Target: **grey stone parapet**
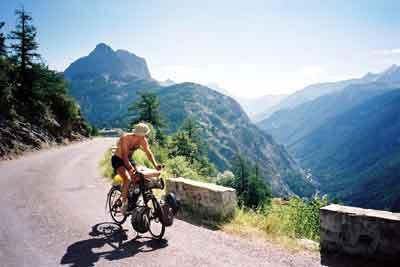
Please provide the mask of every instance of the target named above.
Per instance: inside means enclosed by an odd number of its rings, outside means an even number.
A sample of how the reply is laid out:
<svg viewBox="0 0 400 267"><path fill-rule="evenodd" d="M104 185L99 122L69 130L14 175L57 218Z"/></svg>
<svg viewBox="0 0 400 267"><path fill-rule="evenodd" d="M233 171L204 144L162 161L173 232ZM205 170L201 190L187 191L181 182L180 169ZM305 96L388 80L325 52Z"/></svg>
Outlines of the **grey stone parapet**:
<svg viewBox="0 0 400 267"><path fill-rule="evenodd" d="M341 254L349 256L359 257L381 262L396 263L400 266L400 214L384 211L366 209L337 205L333 204L320 209L320 237L321 257L334 254Z"/></svg>
<svg viewBox="0 0 400 267"><path fill-rule="evenodd" d="M183 178L167 178L167 192L171 192L175 194L177 198L184 206L188 207L195 212L203 216L203 217L226 218L233 215L237 202L236 192L235 189L221 186L209 183L206 183Z"/></svg>

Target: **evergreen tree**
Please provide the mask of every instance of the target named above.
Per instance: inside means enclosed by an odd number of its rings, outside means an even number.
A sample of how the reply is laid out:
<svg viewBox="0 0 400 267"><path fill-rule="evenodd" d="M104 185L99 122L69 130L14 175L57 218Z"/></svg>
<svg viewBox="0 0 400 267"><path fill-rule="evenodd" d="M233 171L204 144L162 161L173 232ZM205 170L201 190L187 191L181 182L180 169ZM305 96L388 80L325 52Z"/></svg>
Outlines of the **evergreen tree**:
<svg viewBox="0 0 400 267"><path fill-rule="evenodd" d="M235 160L232 163L232 171L235 176L236 180L236 185L235 189L237 190L238 195L240 195L246 190L247 186L248 178L250 177L251 173L250 164L241 154L237 153Z"/></svg>
<svg viewBox="0 0 400 267"><path fill-rule="evenodd" d="M13 56L19 67L20 71L19 70L21 86L25 89L32 78L29 74L27 70L32 68L35 59L39 59L40 55L36 52L38 47L38 44L36 40L36 28L32 24L32 18L23 8L17 9L15 13L17 17L17 22L16 29L9 34L8 37L9 39L14 41L10 46Z"/></svg>
<svg viewBox="0 0 400 267"><path fill-rule="evenodd" d="M139 92L139 99L130 106L128 110L134 114L134 118L132 123L145 122L149 123L157 130L162 129L166 125L164 119L159 111L160 105L159 101L156 94L152 92Z"/></svg>
<svg viewBox="0 0 400 267"><path fill-rule="evenodd" d="M189 117L185 119L180 128L180 130L186 131L188 134L189 138L196 141L200 139L199 136L199 128L200 128L197 122L191 117Z"/></svg>
<svg viewBox="0 0 400 267"><path fill-rule="evenodd" d="M166 141L166 137L162 130L166 125L165 119L164 119L159 110L160 104L156 94L152 92L139 92L139 99L131 105L128 109L129 112L133 113L134 119L133 117L132 123L135 124L141 122L145 122L149 123L154 127L155 133L155 138L161 146L164 146Z"/></svg>
<svg viewBox="0 0 400 267"><path fill-rule="evenodd" d="M195 160L201 161L202 159L203 158L207 156L207 148L203 141L202 140L200 134L200 126L197 122L193 117L187 117L183 122L179 129L181 131L182 131L186 132L189 140L196 145L196 150L193 155L193 157L189 160L193 163L194 159Z"/></svg>
<svg viewBox="0 0 400 267"><path fill-rule="evenodd" d="M195 158L195 154L197 153L197 144L190 139L188 132L184 131L178 131L173 135L170 143L169 146L170 155L174 157L179 156L183 156L192 163L193 163Z"/></svg>
<svg viewBox="0 0 400 267"><path fill-rule="evenodd" d="M172 135L171 140L169 143L169 153L171 157L184 156L190 163L192 168L194 168L200 175L205 176L211 176L215 175L217 171L214 165L208 161L207 148L202 140L199 132L200 126L193 118L189 117L184 121L179 129L176 133Z"/></svg>
<svg viewBox="0 0 400 267"><path fill-rule="evenodd" d="M265 201L270 199L272 195L270 188L265 183L259 176L258 178L254 172L253 174L248 177L246 190L242 193L241 197L243 201L246 206L251 208L255 208L259 207L264 204Z"/></svg>
<svg viewBox="0 0 400 267"><path fill-rule="evenodd" d="M1 31L0 34L0 57L8 55L7 54L5 42L5 37L3 33ZM4 22L0 22L0 31L5 24Z"/></svg>
<svg viewBox="0 0 400 267"><path fill-rule="evenodd" d="M258 165L253 166L248 160L238 153L235 159L232 163L232 169L234 177L228 179L224 179L218 182L219 184L235 188L240 202L241 204L251 208L256 208L262 206L265 202L270 200L272 194L269 186L264 183L263 179L259 175L259 169Z"/></svg>

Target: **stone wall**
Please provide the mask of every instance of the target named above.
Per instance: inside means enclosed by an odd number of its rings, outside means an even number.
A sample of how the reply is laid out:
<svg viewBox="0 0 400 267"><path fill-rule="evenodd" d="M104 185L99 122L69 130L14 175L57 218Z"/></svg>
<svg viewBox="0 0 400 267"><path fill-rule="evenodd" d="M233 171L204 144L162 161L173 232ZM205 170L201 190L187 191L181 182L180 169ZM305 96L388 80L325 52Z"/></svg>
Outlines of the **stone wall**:
<svg viewBox="0 0 400 267"><path fill-rule="evenodd" d="M167 178L167 192L171 192L175 194L178 199L184 207L188 207L195 212L203 217L222 218L220 219L226 218L232 215L237 204L237 200L236 193L234 189L213 184L200 182L189 179L181 178Z"/></svg>
<svg viewBox="0 0 400 267"><path fill-rule="evenodd" d="M381 262L398 263L400 267L400 214L383 211L365 209L335 205L330 205L320 209L320 239L321 253L322 261L325 256L339 253L344 255L367 259Z"/></svg>

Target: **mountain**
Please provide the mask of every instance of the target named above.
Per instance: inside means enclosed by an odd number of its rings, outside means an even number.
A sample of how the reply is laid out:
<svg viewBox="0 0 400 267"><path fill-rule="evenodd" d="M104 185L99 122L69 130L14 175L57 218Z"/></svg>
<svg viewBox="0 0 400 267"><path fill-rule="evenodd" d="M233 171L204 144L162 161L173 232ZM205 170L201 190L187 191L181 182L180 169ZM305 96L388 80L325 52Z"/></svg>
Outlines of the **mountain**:
<svg viewBox="0 0 400 267"><path fill-rule="evenodd" d="M166 86L164 87L170 86L176 84L176 82L172 81L174 80L168 79L164 81L159 81L159 84L162 86Z"/></svg>
<svg viewBox="0 0 400 267"><path fill-rule="evenodd" d="M231 95L227 90L216 83L212 83L214 82L211 83L207 83L205 86L214 90L224 95L230 96Z"/></svg>
<svg viewBox="0 0 400 267"><path fill-rule="evenodd" d="M258 123L259 127L272 135L278 142L286 145L289 149L302 139L321 126L327 119L332 118L350 109L368 99L383 93L387 90L397 88L396 85L390 85L377 82L366 84L350 85L343 90L338 92L322 96L312 101L307 102L292 109L281 110L274 113L268 118Z"/></svg>
<svg viewBox="0 0 400 267"><path fill-rule="evenodd" d="M400 211L400 196L397 184L400 173L396 165L400 160L399 123L399 102L400 98L399 67L394 65L385 71L377 74L369 73L363 77L364 83L352 84L334 93L326 94L292 108L278 111L258 124L260 128L271 134L277 142L284 144L289 151L310 174L318 190L331 196L335 196L346 204L370 208L382 208Z"/></svg>
<svg viewBox="0 0 400 267"><path fill-rule="evenodd" d="M255 163L258 163L264 175L272 185L273 192L281 194L287 194L293 192L300 195L308 195L312 194L313 190L312 186L304 178L303 172L296 162L292 160L290 156L283 147L275 143L269 134L264 133L253 124L251 122L238 103L232 98L219 93L211 89L197 84L189 83L184 83L172 86L159 91L158 95L160 100L162 113L166 115L169 122L170 131L174 131L179 128L184 119L190 116L194 117L200 123L204 140L206 140L209 150L209 158L213 162L222 170L230 168L230 162L239 151Z"/></svg>
<svg viewBox="0 0 400 267"><path fill-rule="evenodd" d="M338 92L351 85L365 84L373 82L390 83L395 83L400 82L400 68L396 65L392 65L391 67L384 71L380 73L374 73L368 72L367 74L360 78L351 79L342 81L321 83L313 84L309 85L282 99L278 103L273 105L267 109L264 113L259 113L255 118L256 122L268 119L274 112L283 110L292 109L303 104L316 99L321 96Z"/></svg>
<svg viewBox="0 0 400 267"><path fill-rule="evenodd" d="M134 54L124 50L119 50L115 51L110 47L103 43L99 43L96 47L89 55L81 58L72 63L64 72L65 77L69 79L75 78L78 76L107 75L122 77L126 78L129 77L134 77L138 79L152 80L145 59L139 57Z"/></svg>
<svg viewBox="0 0 400 267"><path fill-rule="evenodd" d="M238 97L236 98L246 112L252 120L256 122L268 117L270 113L274 111L274 107L280 103L288 95L282 94L278 95L265 95L261 97L253 98L248 98Z"/></svg>
<svg viewBox="0 0 400 267"><path fill-rule="evenodd" d="M152 89L157 89L161 88L157 82L152 80L138 80L135 78L127 77L96 75L87 75L83 76L79 75L69 81L70 87L70 94L75 97L80 105L82 112L89 122L99 128L108 127L120 127L123 123L123 119L127 114L128 110L128 106L132 104L137 98L137 92Z"/></svg>
<svg viewBox="0 0 400 267"><path fill-rule="evenodd" d="M390 90L369 99L339 115L325 121L319 128L297 142L291 149L304 166L311 169L320 185L320 190L329 194L334 195L346 203L357 206L379 209L383 208L399 212L400 208L400 111L400 90Z"/></svg>
<svg viewBox="0 0 400 267"><path fill-rule="evenodd" d="M333 93L341 90L350 85L354 84L367 83L362 78L360 79L353 79L335 82L331 82L314 84L308 86L292 94L287 97L281 102L272 109L275 111L289 109L294 108L302 104L315 99L323 95Z"/></svg>
<svg viewBox="0 0 400 267"><path fill-rule="evenodd" d="M223 94L229 96L233 97L237 102L239 102L242 107L251 120L255 122L264 118L269 114L271 108L278 104L283 99L287 96L283 94L279 95L265 95L261 97L253 98L249 98L236 96L231 94L224 88L220 86L216 83L209 83L205 85L205 86Z"/></svg>
<svg viewBox="0 0 400 267"><path fill-rule="evenodd" d="M400 81L400 66L398 66L394 64L388 69L382 73L378 74L377 73L376 81L390 83L399 83Z"/></svg>
<svg viewBox="0 0 400 267"><path fill-rule="evenodd" d="M286 97L273 106L268 108L265 113L259 113L255 118L256 122L268 119L274 112L288 109L292 109L302 104L313 100L321 96L328 94L334 93L342 90L347 87L351 85L365 84L373 82L388 83L400 83L400 67L396 65L392 65L391 67L384 71L379 73L368 73L362 77L358 78L334 82L319 83L310 85Z"/></svg>
<svg viewBox="0 0 400 267"><path fill-rule="evenodd" d="M221 171L230 168L230 162L239 151L255 163L259 164L262 173L267 181L271 183L273 192L280 195L295 194L302 196L311 195L314 189L310 182L306 180L304 172L281 145L276 144L272 138L252 124L248 117L237 102L232 98L202 85L191 83L182 83L164 87L154 80L144 79L140 80L130 75L127 76L103 71L89 73L84 69L78 72L74 66L75 62L66 70L70 70L66 74L70 79L70 92L80 104L82 112L91 123L99 127L117 127L126 126L128 119L128 106L136 100L138 91L151 90L159 96L161 111L168 121L168 127L167 132L175 132L186 118L193 117L199 122L204 142L208 144L210 161L214 163ZM103 54L109 56L111 62L114 58L115 53L108 52Z"/></svg>
<svg viewBox="0 0 400 267"><path fill-rule="evenodd" d="M361 103L369 98L385 92L385 90L396 89L400 83L400 66L393 65L388 69L383 72L377 74L369 73L360 79L354 79L332 84L329 85L330 91L334 86L337 90L332 93L328 93L309 101L307 101L292 108L278 110L268 117L258 123L259 127L272 135L277 141L290 147L316 129L326 120L344 112ZM286 103L289 98L294 98L296 93L281 101ZM352 83L339 90L338 88L353 81ZM313 85L307 88L312 88Z"/></svg>

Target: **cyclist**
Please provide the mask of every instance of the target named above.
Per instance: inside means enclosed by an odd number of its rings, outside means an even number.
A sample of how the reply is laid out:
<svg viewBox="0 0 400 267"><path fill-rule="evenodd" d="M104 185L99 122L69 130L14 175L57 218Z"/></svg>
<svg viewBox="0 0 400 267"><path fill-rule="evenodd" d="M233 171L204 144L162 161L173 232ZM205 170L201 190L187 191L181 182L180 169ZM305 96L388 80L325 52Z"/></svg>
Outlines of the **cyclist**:
<svg viewBox="0 0 400 267"><path fill-rule="evenodd" d="M122 213L125 214L127 213L128 203L128 198L129 180L133 180L134 183L138 183L139 178L135 175L136 169L135 163L131 158L133 153L138 149L144 151L147 157L153 165L158 171L163 167L157 163L151 150L148 143L147 136L150 132L150 129L148 125L144 123L139 123L134 126L132 133L125 133L121 135L117 143L117 147L115 152L111 159L112 166L116 172L121 176L123 180L122 197Z"/></svg>

